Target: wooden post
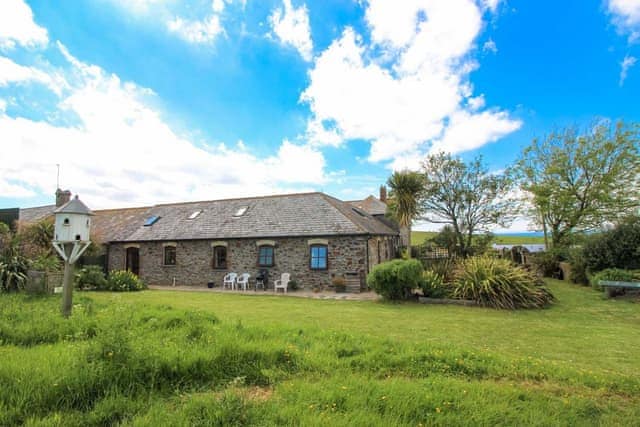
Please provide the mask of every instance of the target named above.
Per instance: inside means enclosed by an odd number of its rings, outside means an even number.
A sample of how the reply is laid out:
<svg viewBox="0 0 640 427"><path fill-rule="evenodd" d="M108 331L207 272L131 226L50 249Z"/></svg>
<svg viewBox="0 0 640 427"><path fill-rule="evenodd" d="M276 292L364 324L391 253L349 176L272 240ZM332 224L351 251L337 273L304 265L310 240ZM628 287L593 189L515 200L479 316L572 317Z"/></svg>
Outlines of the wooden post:
<svg viewBox="0 0 640 427"><path fill-rule="evenodd" d="M67 258L64 263L63 293L62 298L62 302L61 309L63 317L67 318L71 315L72 309L72 297L73 285L72 281L73 277L73 264L71 264ZM65 243L64 247L65 251L68 257L71 250L68 249L70 245Z"/></svg>

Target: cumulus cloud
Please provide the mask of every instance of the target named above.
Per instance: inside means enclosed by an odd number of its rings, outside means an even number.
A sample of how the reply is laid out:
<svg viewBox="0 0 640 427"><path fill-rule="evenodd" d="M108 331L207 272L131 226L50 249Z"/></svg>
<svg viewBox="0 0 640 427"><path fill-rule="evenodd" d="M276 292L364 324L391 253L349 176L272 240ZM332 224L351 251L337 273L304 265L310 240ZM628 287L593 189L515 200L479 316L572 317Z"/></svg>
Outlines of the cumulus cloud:
<svg viewBox="0 0 640 427"><path fill-rule="evenodd" d="M167 23L168 30L174 33L186 41L192 43L211 43L220 34L224 31L220 23L220 19L218 15L212 15L202 21L190 21L177 17Z"/></svg>
<svg viewBox="0 0 640 427"><path fill-rule="evenodd" d="M620 32L628 34L630 42L637 41L640 37L640 1L636 0L608 0L608 11L611 15L614 23Z"/></svg>
<svg viewBox="0 0 640 427"><path fill-rule="evenodd" d="M48 34L46 29L36 24L33 18L33 14L29 6L22 0L2 0L0 3L0 49L6 50L14 48L17 44L26 47L39 47L48 44Z"/></svg>
<svg viewBox="0 0 640 427"><path fill-rule="evenodd" d="M371 143L369 161L391 161L392 168L411 163L434 147L455 153L479 147L518 129L522 122L511 118L508 112L495 108L480 111L484 106L484 97L474 95L468 74L479 66L471 55L475 48L475 41L483 26L483 8L471 0L452 0L445 2L433 0L408 0L401 2L370 0L365 15L372 43L368 43L352 28L348 28L318 56L309 75L311 82L301 96L302 101L308 103L312 113L306 131L310 141L332 145L354 139L364 139Z"/></svg>
<svg viewBox="0 0 640 427"><path fill-rule="evenodd" d="M174 131L163 119L162 113L153 107L155 95L153 91L125 81L101 68L75 58L61 43L51 47L59 51L67 61L54 71L64 82L59 85L57 113L77 118L73 125L62 125L49 122L36 110L24 115L7 114L5 100L0 101L0 139L3 143L3 154L0 158L0 194L6 197L26 197L54 191L56 164L61 164L61 184L80 194L92 208L139 205L152 203L234 197L313 189L327 181L324 156L317 149L284 140L275 153L260 156L251 152L241 142L234 146L223 144L199 145ZM22 67L12 62L7 66L17 72L2 74L6 86L54 81L51 70Z"/></svg>
<svg viewBox="0 0 640 427"><path fill-rule="evenodd" d="M307 8L304 4L298 8L294 8L290 0L283 0L284 11L282 8L276 8L269 17L269 21L276 36L283 44L293 46L307 62L312 59L313 44L311 37L311 33Z"/></svg>
<svg viewBox="0 0 640 427"><path fill-rule="evenodd" d="M637 61L637 58L627 55L623 60L620 65L621 65L621 69L619 83L620 86L623 86L625 80L626 80L628 73L629 69L635 65Z"/></svg>

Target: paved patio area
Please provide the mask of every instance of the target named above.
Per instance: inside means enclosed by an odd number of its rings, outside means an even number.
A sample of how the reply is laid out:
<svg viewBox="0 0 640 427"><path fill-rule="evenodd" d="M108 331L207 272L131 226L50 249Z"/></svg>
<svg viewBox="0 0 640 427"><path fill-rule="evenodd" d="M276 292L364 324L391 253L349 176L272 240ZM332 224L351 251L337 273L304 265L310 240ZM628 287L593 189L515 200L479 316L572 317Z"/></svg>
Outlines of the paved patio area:
<svg viewBox="0 0 640 427"><path fill-rule="evenodd" d="M314 292L306 289L290 291L285 294L279 290L277 294L272 290L246 290L248 291L223 289L219 287L210 288L199 286L170 286L148 285L149 289L164 291L176 291L199 292L217 293L238 294L250 296L280 296L308 298L314 299L335 300L348 300L365 301L378 300L381 296L372 291L357 293L338 293L331 291Z"/></svg>

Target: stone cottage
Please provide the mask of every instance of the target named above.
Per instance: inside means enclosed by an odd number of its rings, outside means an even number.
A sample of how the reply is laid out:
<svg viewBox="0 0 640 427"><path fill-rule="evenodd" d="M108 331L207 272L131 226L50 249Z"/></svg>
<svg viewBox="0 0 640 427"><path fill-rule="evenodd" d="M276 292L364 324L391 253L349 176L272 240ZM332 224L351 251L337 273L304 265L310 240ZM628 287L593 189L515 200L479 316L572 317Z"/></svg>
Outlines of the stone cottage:
<svg viewBox="0 0 640 427"><path fill-rule="evenodd" d="M308 193L160 205L128 209L94 210L93 233L95 239L103 243L106 251L106 269L111 270L130 269L148 284L206 286L210 281L219 286L227 272L250 273L254 279L260 270L268 270L269 284L286 271L302 286L329 285L334 276L358 277L362 286L366 275L376 264L394 258L400 244L400 233L395 225L384 218L384 203L372 196L362 201L344 202L323 193ZM21 210L21 216L29 217L31 213L41 214L47 210L43 207Z"/></svg>

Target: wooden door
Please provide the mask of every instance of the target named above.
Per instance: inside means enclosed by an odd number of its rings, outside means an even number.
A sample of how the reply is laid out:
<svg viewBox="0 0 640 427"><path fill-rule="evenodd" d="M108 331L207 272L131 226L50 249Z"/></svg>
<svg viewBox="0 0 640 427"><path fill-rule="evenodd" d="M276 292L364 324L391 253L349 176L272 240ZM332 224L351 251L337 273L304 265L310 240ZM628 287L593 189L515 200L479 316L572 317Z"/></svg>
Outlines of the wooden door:
<svg viewBox="0 0 640 427"><path fill-rule="evenodd" d="M139 248L135 247L130 247L126 249L126 269L139 276Z"/></svg>

